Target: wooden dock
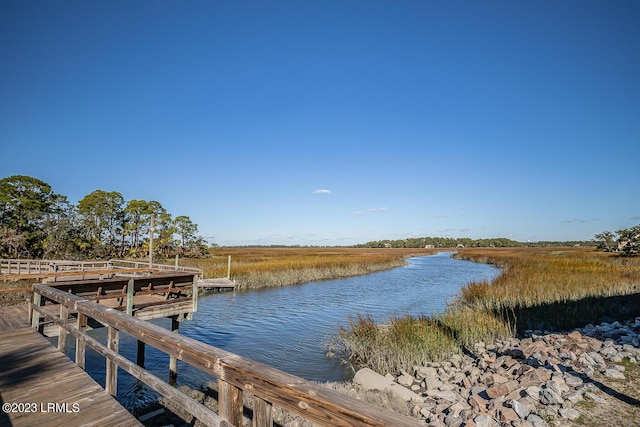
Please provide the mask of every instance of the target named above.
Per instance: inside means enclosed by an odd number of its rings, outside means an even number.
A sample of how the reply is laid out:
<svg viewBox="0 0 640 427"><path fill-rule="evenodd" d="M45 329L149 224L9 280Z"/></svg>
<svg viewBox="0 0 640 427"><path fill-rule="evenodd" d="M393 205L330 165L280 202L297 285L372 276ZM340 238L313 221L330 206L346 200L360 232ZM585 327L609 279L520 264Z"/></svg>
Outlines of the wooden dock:
<svg viewBox="0 0 640 427"><path fill-rule="evenodd" d="M3 405L3 410L0 414L0 425L17 427L48 426L142 426L134 417L83 370L55 348L41 335L29 327L27 320L27 311L25 306L0 307L1 328L0 333L0 400ZM15 318L15 314L21 314L20 318Z"/></svg>
<svg viewBox="0 0 640 427"><path fill-rule="evenodd" d="M214 279L202 279L198 281L198 287L207 291L220 291L235 290L235 282L229 279L225 278L216 278Z"/></svg>

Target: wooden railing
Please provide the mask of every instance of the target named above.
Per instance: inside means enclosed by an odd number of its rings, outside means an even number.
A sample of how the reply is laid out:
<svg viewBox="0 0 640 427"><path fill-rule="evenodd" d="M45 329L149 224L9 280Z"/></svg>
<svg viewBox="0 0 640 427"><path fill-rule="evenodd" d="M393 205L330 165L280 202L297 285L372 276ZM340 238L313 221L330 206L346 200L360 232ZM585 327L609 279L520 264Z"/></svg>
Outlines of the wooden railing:
<svg viewBox="0 0 640 427"><path fill-rule="evenodd" d="M43 260L21 259L0 259L0 274L12 275L25 274L39 274L60 272L67 271L85 271L111 269L110 261L80 261L58 260Z"/></svg>
<svg viewBox="0 0 640 427"><path fill-rule="evenodd" d="M85 261L51 260L13 259L0 259L0 274L9 275L26 275L30 274L37 275L52 273L75 272L87 272L107 270L142 270L146 269L157 272L176 271L202 275L202 270L198 268L175 265L169 265L136 261L113 259L102 261Z"/></svg>
<svg viewBox="0 0 640 427"><path fill-rule="evenodd" d="M33 326L38 326L39 320L36 316L43 316L60 327L58 346L64 352L68 333L76 338L75 363L84 368L84 355L86 344L106 358L106 374L105 389L115 396L117 388L117 368L119 367L183 408L208 426L243 426L243 393L253 396L252 427L271 427L273 423L273 405L323 426L423 426L423 422L372 406L319 385L240 356L172 332L119 311L107 308L76 295L42 284L34 285ZM218 382L219 414L212 411L118 353L120 333L128 335L217 378ZM106 346L87 335L85 326L89 317L108 327L108 337ZM46 301L52 301L60 305L55 314L41 306ZM69 319L70 313L77 313L77 319Z"/></svg>
<svg viewBox="0 0 640 427"><path fill-rule="evenodd" d="M149 264L148 262L138 261L132 261L124 260L112 259L108 262L115 268L122 268L120 269L129 268L143 268L148 267L161 272L166 271L176 271L197 274L202 277L203 270L195 267L190 267L175 265L156 264L156 263Z"/></svg>

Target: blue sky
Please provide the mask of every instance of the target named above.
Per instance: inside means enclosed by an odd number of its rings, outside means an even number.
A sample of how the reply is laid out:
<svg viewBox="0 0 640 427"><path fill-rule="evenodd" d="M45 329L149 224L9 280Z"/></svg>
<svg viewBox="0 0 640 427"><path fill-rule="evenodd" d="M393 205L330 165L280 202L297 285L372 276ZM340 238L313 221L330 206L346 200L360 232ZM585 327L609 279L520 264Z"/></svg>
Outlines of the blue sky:
<svg viewBox="0 0 640 427"><path fill-rule="evenodd" d="M224 245L273 244L345 245L375 240L425 236L506 237L521 241L590 239L596 233L640 224L640 1L256 1L246 2L187 1L0 1L0 177L19 174L37 177L74 202L97 189L121 192L125 199L158 200L175 216L188 214L209 241Z"/></svg>

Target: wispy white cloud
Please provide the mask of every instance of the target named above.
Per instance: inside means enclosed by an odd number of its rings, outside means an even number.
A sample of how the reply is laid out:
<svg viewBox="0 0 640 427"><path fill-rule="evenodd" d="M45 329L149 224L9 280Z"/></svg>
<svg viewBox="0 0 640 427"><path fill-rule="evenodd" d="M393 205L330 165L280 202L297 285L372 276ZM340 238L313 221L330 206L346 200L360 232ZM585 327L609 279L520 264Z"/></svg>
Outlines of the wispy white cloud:
<svg viewBox="0 0 640 427"><path fill-rule="evenodd" d="M368 210L371 212L384 212L388 210L388 208L386 207L381 207L377 208L372 208Z"/></svg>
<svg viewBox="0 0 640 427"><path fill-rule="evenodd" d="M365 214L361 211L356 211L352 213L354 214L352 215L358 216L363 215Z"/></svg>
<svg viewBox="0 0 640 427"><path fill-rule="evenodd" d="M317 189L313 191L312 194L331 194L331 191L327 189Z"/></svg>

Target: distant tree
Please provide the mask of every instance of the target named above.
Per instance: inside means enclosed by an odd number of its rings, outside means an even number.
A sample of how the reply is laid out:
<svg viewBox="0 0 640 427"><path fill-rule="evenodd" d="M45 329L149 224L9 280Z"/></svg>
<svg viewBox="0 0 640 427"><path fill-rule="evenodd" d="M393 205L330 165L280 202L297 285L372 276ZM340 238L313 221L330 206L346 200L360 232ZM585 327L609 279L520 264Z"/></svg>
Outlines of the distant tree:
<svg viewBox="0 0 640 427"><path fill-rule="evenodd" d="M597 249L603 250L607 252L611 252L617 249L616 240L616 235L609 231L605 231L595 235L594 240L597 244Z"/></svg>
<svg viewBox="0 0 640 427"><path fill-rule="evenodd" d="M174 246L175 242L173 237L176 232L176 228L173 220L170 214L166 212L162 212L155 217L155 231L157 234L157 238L158 242L157 247L162 255L169 256L170 252Z"/></svg>
<svg viewBox="0 0 640 427"><path fill-rule="evenodd" d="M188 216L177 216L174 221L175 232L181 237L181 246L184 250L187 246L188 242L195 237L195 233L197 233L198 229L196 224L194 224Z"/></svg>
<svg viewBox="0 0 640 427"><path fill-rule="evenodd" d="M86 236L91 246L91 255L99 257L110 256L122 256L123 243L124 237L124 229L126 216L124 210L124 199L120 193L113 191L109 192L102 190L96 190L82 199L78 202L78 212L81 216Z"/></svg>
<svg viewBox="0 0 640 427"><path fill-rule="evenodd" d="M54 213L56 206L56 202L61 196L54 193L50 185L36 178L20 175L16 175L0 180L0 255L35 257L42 255L44 235L43 224L48 215Z"/></svg>
<svg viewBox="0 0 640 427"><path fill-rule="evenodd" d="M59 258L72 260L77 259L83 259L86 248L85 240L83 238L82 228L76 206L68 202L66 197L62 196L56 203L56 208L52 214L48 215L43 224L45 236L43 247L44 249L43 258Z"/></svg>
<svg viewBox="0 0 640 427"><path fill-rule="evenodd" d="M622 255L629 256L636 256L640 255L640 224L630 228L617 231L619 236L618 241L618 248Z"/></svg>

